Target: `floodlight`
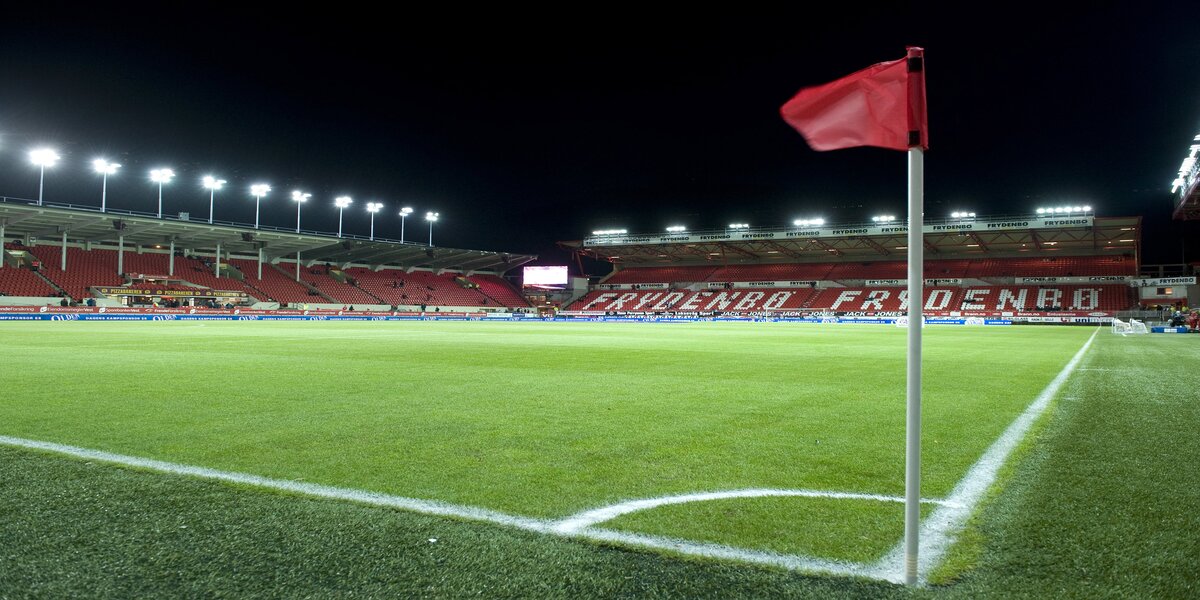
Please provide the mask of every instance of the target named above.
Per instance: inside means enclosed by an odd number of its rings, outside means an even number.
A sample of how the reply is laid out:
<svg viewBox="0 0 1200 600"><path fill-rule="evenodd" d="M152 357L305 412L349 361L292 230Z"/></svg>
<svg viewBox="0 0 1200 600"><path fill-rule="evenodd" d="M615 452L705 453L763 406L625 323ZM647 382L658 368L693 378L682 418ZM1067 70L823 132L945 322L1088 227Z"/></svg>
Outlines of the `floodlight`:
<svg viewBox="0 0 1200 600"><path fill-rule="evenodd" d="M308 200L311 197L311 193L306 193L299 190L294 190L291 194L291 200L297 203L297 218L296 233L300 233L301 229L300 226L301 208L302 204Z"/></svg>
<svg viewBox="0 0 1200 600"><path fill-rule="evenodd" d="M53 149L45 148L39 148L29 152L30 158L33 164L42 167L53 167L61 157Z"/></svg>
<svg viewBox="0 0 1200 600"><path fill-rule="evenodd" d="M213 215L215 191L221 189L227 180L219 179L211 175L207 175L202 178L202 185L206 188L210 190L210 214L208 222L212 225L213 221Z"/></svg>
<svg viewBox="0 0 1200 600"><path fill-rule="evenodd" d="M162 189L163 185L170 182L175 175L174 171L168 167L150 170L150 175L151 181L158 184L158 218L162 218Z"/></svg>
<svg viewBox="0 0 1200 600"><path fill-rule="evenodd" d="M370 213L370 238L373 242L374 236L374 223L375 213L379 212L383 207L383 203L379 202L368 202L366 206L367 211ZM340 216L339 218L339 237L340 235ZM349 197L344 199L349 201Z"/></svg>
<svg viewBox="0 0 1200 600"><path fill-rule="evenodd" d="M256 199L255 229L259 229L259 219L260 213L261 197L266 196L271 190L270 185L263 183L256 184L252 184L250 188L251 193Z"/></svg>
<svg viewBox="0 0 1200 600"><path fill-rule="evenodd" d="M121 166L119 163L111 163L101 157L93 161L93 168L97 173L102 175L102 193L101 212L106 212L106 204L107 176L116 173Z"/></svg>
<svg viewBox="0 0 1200 600"><path fill-rule="evenodd" d="M404 243L405 239L405 224L407 216L411 215L415 210L411 207L406 206L401 209L399 213L402 219L401 243Z"/></svg>
<svg viewBox="0 0 1200 600"><path fill-rule="evenodd" d="M106 175L115 174L122 165L118 163L111 163L101 157L93 161L93 166L95 171L100 174Z"/></svg>

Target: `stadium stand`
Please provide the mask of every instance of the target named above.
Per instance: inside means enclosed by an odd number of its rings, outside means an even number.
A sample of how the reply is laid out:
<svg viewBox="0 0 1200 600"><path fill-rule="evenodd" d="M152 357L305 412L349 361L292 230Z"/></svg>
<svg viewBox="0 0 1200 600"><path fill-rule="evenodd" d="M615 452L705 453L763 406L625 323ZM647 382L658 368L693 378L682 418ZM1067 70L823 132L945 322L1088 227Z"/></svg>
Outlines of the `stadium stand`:
<svg viewBox="0 0 1200 600"><path fill-rule="evenodd" d="M58 295L58 291L38 275L28 269L6 266L0 270L0 294L11 296L49 297Z"/></svg>
<svg viewBox="0 0 1200 600"><path fill-rule="evenodd" d="M695 282L708 281L710 276L716 271L718 267L708 266L696 266L692 267L644 267L623 269L604 282L615 284L651 283L682 282Z"/></svg>
<svg viewBox="0 0 1200 600"><path fill-rule="evenodd" d="M439 275L426 271L417 271L407 272L397 269L387 269L377 272L366 268L354 267L346 270L346 274L354 279L358 287L388 303L396 305L457 306L482 306L495 305L498 301L491 299L477 288L462 286L455 278L460 275L450 273Z"/></svg>
<svg viewBox="0 0 1200 600"><path fill-rule="evenodd" d="M831 263L803 263L799 264L732 265L720 267L709 276L707 281L747 282L752 281L817 281L830 279L829 272L836 266Z"/></svg>
<svg viewBox="0 0 1200 600"><path fill-rule="evenodd" d="M477 274L469 277L469 280L479 285L479 291L501 306L509 308L525 308L530 306L524 297L508 282L502 278L494 275L483 275Z"/></svg>
<svg viewBox="0 0 1200 600"><path fill-rule="evenodd" d="M258 268L257 261L248 259L231 259L227 262L243 274L243 283L257 291L259 295L281 303L299 303L326 302L327 300L304 285L295 281L294 274L288 274L274 265L264 264L262 271L262 280L258 279ZM223 278L219 281L228 281Z"/></svg>
<svg viewBox="0 0 1200 600"><path fill-rule="evenodd" d="M741 312L801 310L843 312L898 312L906 309L907 289L900 287L833 287L824 289L790 288L715 290L593 290L570 306L570 310L595 311L708 311ZM924 308L931 311L1114 311L1126 309L1131 305L1130 289L1123 285L1087 285L1023 286L1006 286L928 287L924 293Z"/></svg>
<svg viewBox="0 0 1200 600"><path fill-rule="evenodd" d="M211 262L207 263L197 258L179 256L175 258L175 277L197 285L218 290L241 291L258 301L264 301L269 298L266 294L234 278L224 277L219 278L214 275ZM257 273L253 270L252 275Z"/></svg>
<svg viewBox="0 0 1200 600"><path fill-rule="evenodd" d="M847 281L873 279L902 279L907 277L906 261L876 261L868 262L735 265L715 267L626 267L605 281L610 284L709 282L794 281ZM949 259L927 260L924 266L926 278L971 278L1033 276L1112 276L1136 275L1136 261L1126 256L1076 256L1070 257Z"/></svg>
<svg viewBox="0 0 1200 600"><path fill-rule="evenodd" d="M117 252L102 250L86 251L80 248L68 247L67 252L68 269L64 272L61 268L62 247L46 245L33 247L30 252L42 262L40 272L72 298L79 299L92 296L87 287L94 286L119 286L125 283L125 278L118 273Z"/></svg>
<svg viewBox="0 0 1200 600"><path fill-rule="evenodd" d="M327 267L321 266L302 267L300 273L300 279L335 301L350 305L364 305L386 303L358 287L337 280L331 276ZM294 265L288 265L289 272L293 274Z"/></svg>

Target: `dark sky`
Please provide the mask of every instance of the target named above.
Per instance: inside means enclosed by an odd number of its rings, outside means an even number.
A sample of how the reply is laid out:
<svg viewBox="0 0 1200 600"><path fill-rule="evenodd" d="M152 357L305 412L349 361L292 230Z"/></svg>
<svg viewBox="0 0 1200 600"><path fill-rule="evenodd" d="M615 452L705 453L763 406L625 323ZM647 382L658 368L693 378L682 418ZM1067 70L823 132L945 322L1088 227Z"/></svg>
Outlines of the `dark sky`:
<svg viewBox="0 0 1200 600"><path fill-rule="evenodd" d="M25 152L42 143L58 148L65 161L47 176L46 199L99 205L100 183L89 162L101 154L126 165L108 184L111 207L153 211L156 194L145 173L154 166L171 165L181 176L165 191L168 210L207 215L207 195L197 180L209 171L231 181L217 197L217 219L253 221L249 184L263 179L276 189L264 203L263 223L289 227L296 217L286 192L298 186L315 195L304 208L304 228L337 228L333 196L350 193L357 201L346 217L347 231L367 233L366 201L379 199L388 205L375 222L379 236L398 237L401 205L442 213L433 235L437 245L534 253L565 263L554 244L607 226L654 232L676 222L697 229L743 220L757 226L782 225L807 215L842 221L904 211L904 154L875 148L816 153L778 117L778 107L801 87L826 82L878 61L900 58L907 43L926 47L931 150L927 156L927 213L932 219L959 208L992 215L1025 212L1042 203L1091 203L1101 215L1143 215L1148 221L1144 262L1178 262L1185 233L1194 241L1196 228L1170 222L1169 185L1200 122L1200 5L1164 2L1090 6L1075 11L994 13L974 4L916 15L899 8L881 12L858 5L843 15L685 12L659 16L597 4L523 13L505 6L482 14L463 5L434 16L405 4L391 11L323 6L319 12L236 8L190 3L113 7L41 4L2 9L0 44L0 195L34 198L38 174ZM409 218L408 238L426 239L425 222Z"/></svg>

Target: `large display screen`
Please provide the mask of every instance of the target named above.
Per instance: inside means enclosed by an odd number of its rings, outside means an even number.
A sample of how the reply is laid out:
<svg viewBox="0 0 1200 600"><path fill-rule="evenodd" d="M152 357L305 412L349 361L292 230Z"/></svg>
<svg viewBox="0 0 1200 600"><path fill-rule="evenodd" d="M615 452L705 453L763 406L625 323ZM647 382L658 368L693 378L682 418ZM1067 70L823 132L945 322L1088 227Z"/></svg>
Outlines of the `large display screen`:
<svg viewBox="0 0 1200 600"><path fill-rule="evenodd" d="M536 266L534 267L524 267L523 276L523 286L528 287L546 289L562 289L566 287L568 283L568 266Z"/></svg>

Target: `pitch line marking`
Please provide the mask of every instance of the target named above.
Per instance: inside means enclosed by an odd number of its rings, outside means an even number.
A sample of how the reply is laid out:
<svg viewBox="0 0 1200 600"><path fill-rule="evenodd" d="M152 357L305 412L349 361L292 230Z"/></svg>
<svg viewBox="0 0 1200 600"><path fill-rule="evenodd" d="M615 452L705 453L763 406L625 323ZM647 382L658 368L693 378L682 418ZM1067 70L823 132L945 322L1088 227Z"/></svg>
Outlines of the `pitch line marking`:
<svg viewBox="0 0 1200 600"><path fill-rule="evenodd" d="M400 509L415 513L492 523L538 533L668 551L686 555L779 567L805 572L866 577L896 583L903 583L903 539L879 561L870 564L745 549L710 543L700 543L666 537L620 532L582 525L580 529L564 530L569 521L597 511L628 505L623 503L555 520L517 516L483 508L410 498L362 490L285 480L130 456L54 443L0 435L0 444L160 472L289 492L307 496L355 502L368 505ZM1060 372L971 468L946 500L922 500L938 505L921 527L922 541L920 567L923 583L929 570L939 563L1011 453L1075 368L1096 337L1098 329ZM873 495L805 490L791 491L845 495L849 499L875 499ZM706 494L729 494L734 492L710 492ZM689 494L673 498L705 494Z"/></svg>
<svg viewBox="0 0 1200 600"><path fill-rule="evenodd" d="M1098 328L1058 374L992 444L952 490L945 503L937 507L921 522L918 573L922 583L927 581L928 573L940 563L988 490L995 482L999 472L1010 456L1084 357L1100 330ZM899 582L904 571L904 539L876 562L870 572L871 577Z"/></svg>
<svg viewBox="0 0 1200 600"><path fill-rule="evenodd" d="M692 493L632 500L581 512L558 521L554 525L554 529L561 533L574 533L627 514L657 508L662 506L716 500L767 497L796 497L859 500L900 503L905 501L904 497L857 493L800 489L769 489L755 488L748 489L712 492ZM922 502L940 505L946 501L922 498Z"/></svg>
<svg viewBox="0 0 1200 600"><path fill-rule="evenodd" d="M662 536L629 533L595 528L585 528L574 531L562 531L556 528L562 520L518 516L478 507L404 497L362 490L272 478L125 455L49 442L0 435L0 444L10 446L47 452L157 472L239 484L321 498L354 502L374 506L401 509L409 512L491 523L558 537L573 538L667 551L690 556L736 561L808 572L838 575L865 576L870 565L798 555L753 550L712 543L695 542Z"/></svg>

